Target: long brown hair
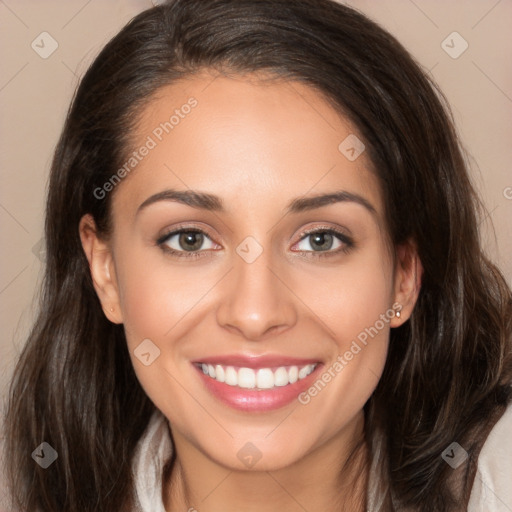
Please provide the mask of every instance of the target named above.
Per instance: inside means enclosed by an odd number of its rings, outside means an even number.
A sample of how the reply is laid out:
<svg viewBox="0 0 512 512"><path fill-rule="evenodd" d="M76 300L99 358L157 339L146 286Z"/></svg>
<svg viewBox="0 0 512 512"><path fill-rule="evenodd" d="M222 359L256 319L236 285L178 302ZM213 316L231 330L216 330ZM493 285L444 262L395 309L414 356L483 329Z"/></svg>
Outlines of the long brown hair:
<svg viewBox="0 0 512 512"><path fill-rule="evenodd" d="M137 381L127 349L123 328L106 320L94 290L77 229L82 215L91 213L101 233L108 234L112 193L100 200L93 192L110 179L124 160L138 115L158 88L205 68L236 74L261 71L312 86L359 128L381 187L390 237L395 245L413 239L424 269L420 295L410 320L391 332L389 353L382 378L365 408L365 436L372 453L379 454L376 481L384 500L382 510L449 511L466 509L479 451L489 431L503 413L512 396L511 293L498 269L482 254L477 227L480 204L470 181L449 111L441 93L402 46L391 35L357 11L330 0L174 0L141 13L107 44L84 76L74 98L51 167L45 225L47 260L39 315L16 368L11 388L6 423L6 457L14 503L19 510L112 512L125 510L133 496L131 456L154 408ZM36 465L29 455L44 439L58 452L58 458L47 471ZM455 473L440 455L455 440L469 453L468 462Z"/></svg>

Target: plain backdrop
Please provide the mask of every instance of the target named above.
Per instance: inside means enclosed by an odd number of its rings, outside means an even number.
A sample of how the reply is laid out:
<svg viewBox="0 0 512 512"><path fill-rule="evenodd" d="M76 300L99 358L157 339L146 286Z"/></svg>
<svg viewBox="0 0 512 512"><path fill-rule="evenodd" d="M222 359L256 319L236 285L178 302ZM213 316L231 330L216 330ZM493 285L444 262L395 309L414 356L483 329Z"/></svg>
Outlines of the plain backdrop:
<svg viewBox="0 0 512 512"><path fill-rule="evenodd" d="M45 192L51 158L73 93L81 76L104 45L133 16L152 5L151 0L0 0L0 134L0 234L1 238L0 293L1 334L0 343L0 407L4 407L6 387L36 310L35 294L40 283L44 252L41 240L43 227ZM500 266L508 281L512 285L512 146L511 142L512 124L512 2L507 0L351 0L346 2L370 16L397 37L438 83L450 102L462 142L470 155L472 176L488 210L488 216L482 223L482 237L490 255Z"/></svg>

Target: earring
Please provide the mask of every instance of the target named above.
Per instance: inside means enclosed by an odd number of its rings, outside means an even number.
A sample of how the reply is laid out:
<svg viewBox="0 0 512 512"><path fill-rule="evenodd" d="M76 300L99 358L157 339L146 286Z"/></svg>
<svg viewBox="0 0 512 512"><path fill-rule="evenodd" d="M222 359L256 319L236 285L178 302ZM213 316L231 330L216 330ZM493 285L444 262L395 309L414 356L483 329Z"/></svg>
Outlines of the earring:
<svg viewBox="0 0 512 512"><path fill-rule="evenodd" d="M396 317L399 318L401 317L401 315L400 311L397 311L396 313Z"/></svg>
<svg viewBox="0 0 512 512"><path fill-rule="evenodd" d="M403 305L399 304L399 309L395 311L395 316L398 318L402 317L401 316L401 312L402 306Z"/></svg>
<svg viewBox="0 0 512 512"><path fill-rule="evenodd" d="M114 312L114 308L112 307L110 307L110 312Z"/></svg>

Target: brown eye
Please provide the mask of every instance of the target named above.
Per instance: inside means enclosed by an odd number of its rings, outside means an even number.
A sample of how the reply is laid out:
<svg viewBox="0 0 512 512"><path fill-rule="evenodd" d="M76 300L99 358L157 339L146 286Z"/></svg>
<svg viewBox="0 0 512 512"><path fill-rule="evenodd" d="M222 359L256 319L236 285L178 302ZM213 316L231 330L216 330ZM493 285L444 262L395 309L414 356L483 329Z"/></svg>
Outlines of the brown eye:
<svg viewBox="0 0 512 512"><path fill-rule="evenodd" d="M166 234L157 240L157 244L163 249L175 254L178 253L191 253L193 254L205 250L214 248L214 245L209 236L202 231L194 229L180 229Z"/></svg>
<svg viewBox="0 0 512 512"><path fill-rule="evenodd" d="M179 234L178 245L182 248L187 251L192 251L199 250L203 244L204 238L204 234L197 232L184 232Z"/></svg>
<svg viewBox="0 0 512 512"><path fill-rule="evenodd" d="M325 252L336 253L342 250L347 250L353 247L354 244L352 240L345 234L332 229L318 229L316 230L303 233L301 240L296 244L297 250L307 252Z"/></svg>
<svg viewBox="0 0 512 512"><path fill-rule="evenodd" d="M323 250L327 250L331 249L334 241L333 235L329 233L325 232L319 232L308 235L310 240L310 244L314 249Z"/></svg>

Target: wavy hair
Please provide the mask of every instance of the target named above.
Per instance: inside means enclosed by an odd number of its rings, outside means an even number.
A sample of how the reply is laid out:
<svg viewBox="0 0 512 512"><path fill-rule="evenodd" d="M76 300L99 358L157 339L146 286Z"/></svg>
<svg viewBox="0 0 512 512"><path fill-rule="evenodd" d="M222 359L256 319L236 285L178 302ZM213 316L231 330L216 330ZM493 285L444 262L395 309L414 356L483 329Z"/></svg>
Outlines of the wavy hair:
<svg viewBox="0 0 512 512"><path fill-rule="evenodd" d="M394 37L356 10L329 0L172 0L137 15L106 45L85 74L75 94L51 165L45 221L47 256L39 313L14 373L6 418L6 459L13 502L19 510L41 511L120 512L129 508L134 496L130 463L135 447L155 407L139 385L128 353L123 327L107 321L94 290L77 228L82 215L91 213L101 234L109 234L111 195L99 200L93 190L109 180L125 159L139 114L161 87L205 69L237 75L261 71L281 79L299 81L317 90L340 113L354 123L363 138L383 195L389 236L395 246L409 239L415 242L424 270L420 295L409 322L391 331L388 357L381 380L365 407L365 439L373 455L377 479L371 484L382 499L381 510L442 511L465 510L475 475L478 454L491 428L501 416L512 397L511 292L498 269L486 258L480 245L478 227L481 204L473 188L447 103L435 84ZM454 472L439 455L454 439L469 452L469 461ZM58 458L49 470L42 470L29 455L44 439L58 451Z"/></svg>

